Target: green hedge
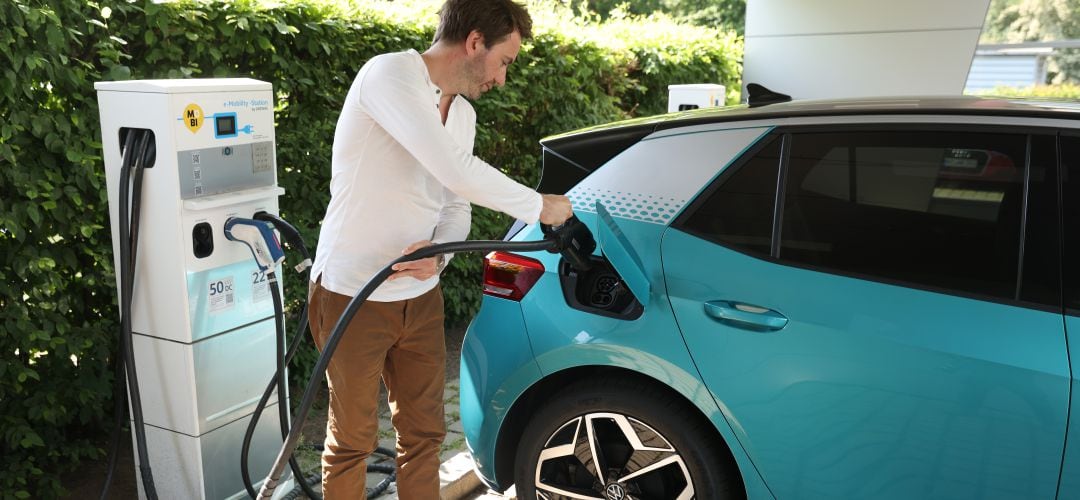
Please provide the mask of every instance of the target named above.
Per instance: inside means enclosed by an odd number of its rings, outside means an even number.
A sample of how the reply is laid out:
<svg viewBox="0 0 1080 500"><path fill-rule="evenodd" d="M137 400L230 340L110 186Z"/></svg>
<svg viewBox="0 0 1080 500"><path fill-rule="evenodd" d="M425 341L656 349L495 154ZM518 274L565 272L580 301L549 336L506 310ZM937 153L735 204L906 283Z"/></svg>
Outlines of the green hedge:
<svg viewBox="0 0 1080 500"><path fill-rule="evenodd" d="M992 89L975 93L978 95L1004 97L1033 98L1038 99L1061 100L1080 100L1080 85L1074 84L1061 84L1059 85L1041 85L1025 87L1017 87L999 86Z"/></svg>
<svg viewBox="0 0 1080 500"><path fill-rule="evenodd" d="M0 3L0 68L0 111L0 189L0 317L5 328L0 339L0 495L4 498L52 498L63 494L58 477L84 460L101 458L112 409L112 361L117 349L118 314L94 81L123 79L246 76L271 82L276 92L279 179L285 190L280 212L302 231L312 250L328 198L330 147L340 104L358 68L374 54L410 48L425 49L433 35L433 15L406 22L389 6L350 11L322 3L296 2L265 8L254 2L157 4L141 1L16 0ZM537 37L526 45L505 86L475 103L480 120L477 153L523 182L536 183L539 170L537 140L547 134L663 110L667 83L719 82L737 91L741 41L731 34L687 27L677 39L660 33L678 26L668 19L616 20L600 25L579 19L563 30L557 6L537 14ZM444 278L449 322L465 323L478 307L480 256L458 256ZM509 222L505 216L480 208L474 212L472 238L497 238ZM289 314L297 314L305 284L292 273L286 280ZM312 349L303 354L302 366L293 370L295 384L303 382L314 358ZM645 31L649 36L632 35L635 25Z"/></svg>

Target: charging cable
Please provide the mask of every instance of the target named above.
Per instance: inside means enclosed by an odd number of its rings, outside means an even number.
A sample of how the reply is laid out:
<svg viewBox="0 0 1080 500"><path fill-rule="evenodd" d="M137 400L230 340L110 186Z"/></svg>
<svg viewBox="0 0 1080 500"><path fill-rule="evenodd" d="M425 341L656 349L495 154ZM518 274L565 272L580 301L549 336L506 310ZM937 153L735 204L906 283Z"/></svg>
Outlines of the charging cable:
<svg viewBox="0 0 1080 500"><path fill-rule="evenodd" d="M114 396L114 409L116 420L113 431L108 471L100 498L106 498L114 476L119 448L119 435L124 397L121 383L126 378L131 409L140 474L146 497L151 500L157 500L157 495L148 455L141 399L133 351L132 324L131 316L140 219L143 170L153 165L156 154L156 145L151 131L144 129L128 129L125 135L122 149L119 185L119 200L120 300L121 328L119 333L121 352L115 371L116 389Z"/></svg>
<svg viewBox="0 0 1080 500"><path fill-rule="evenodd" d="M241 449L241 475L246 489L253 499L256 494L250 478L249 461L250 448L254 433L263 412L279 382L282 378L283 368L289 365L306 335L308 323L308 311L305 303L293 338L277 370L264 391L247 425ZM269 223L292 249L299 251L303 259L294 269L301 274L310 268L312 263L310 254L302 237L297 229L279 216L261 211L252 215L255 221ZM261 240L267 249L261 250L264 255L275 255L280 242L259 226L255 231L240 229L242 225L252 225L253 221L246 219L230 219L226 225L229 229L226 234L227 238L245 243L252 251L253 255L257 255ZM367 491L368 498L373 498L383 493L396 478L396 468L392 465L368 464L367 471L387 474L382 480ZM290 457L290 465L299 484L297 488L310 498L317 500L323 497L313 489L301 472L293 463L295 457ZM275 309L279 340L284 338L284 318L276 302ZM390 457L395 455L394 451L379 447L375 452ZM288 431L287 424L282 427L282 438Z"/></svg>
<svg viewBox="0 0 1080 500"><path fill-rule="evenodd" d="M245 488L253 498L256 494L250 478L248 458L251 439L258 420L275 388L277 392L279 423L283 440L287 436L289 425L288 417L287 386L285 378L285 367L298 347L301 335L297 335L287 356L285 346L285 335L283 319L283 307L276 274L277 267L284 259L284 252L274 231L274 223L260 220L232 217L224 224L224 232L227 239L243 243L251 250L260 271L266 274L272 297L276 330L276 369L274 375L256 407L245 434L241 452L241 473ZM289 462L293 475L309 497L320 498L317 493L310 489L296 460L290 453Z"/></svg>
<svg viewBox="0 0 1080 500"><path fill-rule="evenodd" d="M283 473L285 463L296 447L303 424L306 419L319 388L322 374L326 369L347 327L371 293L393 273L393 265L403 262L413 261L448 253L504 251L518 252L545 251L560 253L570 262L585 262L596 246L588 227L573 217L560 227L552 229L545 228L545 239L534 241L468 241L439 244L422 248L392 261L375 274L368 282L350 301L333 329L313 370L290 430L270 472L264 481L256 498L271 499Z"/></svg>

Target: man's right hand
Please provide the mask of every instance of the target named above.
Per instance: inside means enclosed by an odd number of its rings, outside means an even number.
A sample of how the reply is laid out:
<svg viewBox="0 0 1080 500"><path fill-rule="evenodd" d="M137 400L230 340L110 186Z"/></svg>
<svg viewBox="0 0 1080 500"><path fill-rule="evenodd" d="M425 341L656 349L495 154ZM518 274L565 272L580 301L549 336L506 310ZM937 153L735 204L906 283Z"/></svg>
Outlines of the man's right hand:
<svg viewBox="0 0 1080 500"><path fill-rule="evenodd" d="M547 225L556 226L561 225L573 215L572 206L568 197L562 195L542 194L543 205L540 215L540 222Z"/></svg>

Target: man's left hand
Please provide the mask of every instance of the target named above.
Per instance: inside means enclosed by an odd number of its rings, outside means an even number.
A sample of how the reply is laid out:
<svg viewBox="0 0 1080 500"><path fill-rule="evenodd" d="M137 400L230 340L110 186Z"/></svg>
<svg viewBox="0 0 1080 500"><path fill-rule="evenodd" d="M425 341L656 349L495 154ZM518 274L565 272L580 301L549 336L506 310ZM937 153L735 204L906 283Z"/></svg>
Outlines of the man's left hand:
<svg viewBox="0 0 1080 500"><path fill-rule="evenodd" d="M437 274L439 260L441 257L437 256L408 262L402 262L394 265L392 268L395 272L386 279L391 280L407 277L411 277L421 281L429 279ZM412 244L403 250L403 255L409 254L421 248L427 247L433 244L430 240L422 240Z"/></svg>

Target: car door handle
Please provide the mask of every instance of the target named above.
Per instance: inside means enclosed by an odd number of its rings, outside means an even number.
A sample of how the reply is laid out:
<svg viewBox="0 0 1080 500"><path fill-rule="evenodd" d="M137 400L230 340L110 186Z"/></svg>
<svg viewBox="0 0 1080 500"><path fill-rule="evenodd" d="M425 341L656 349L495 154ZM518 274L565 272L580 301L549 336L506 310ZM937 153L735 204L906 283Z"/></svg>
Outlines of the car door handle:
<svg viewBox="0 0 1080 500"><path fill-rule="evenodd" d="M736 327L760 331L776 331L785 327L789 320L785 316L773 310L752 305L728 301L716 300L703 303L706 314L713 318Z"/></svg>

